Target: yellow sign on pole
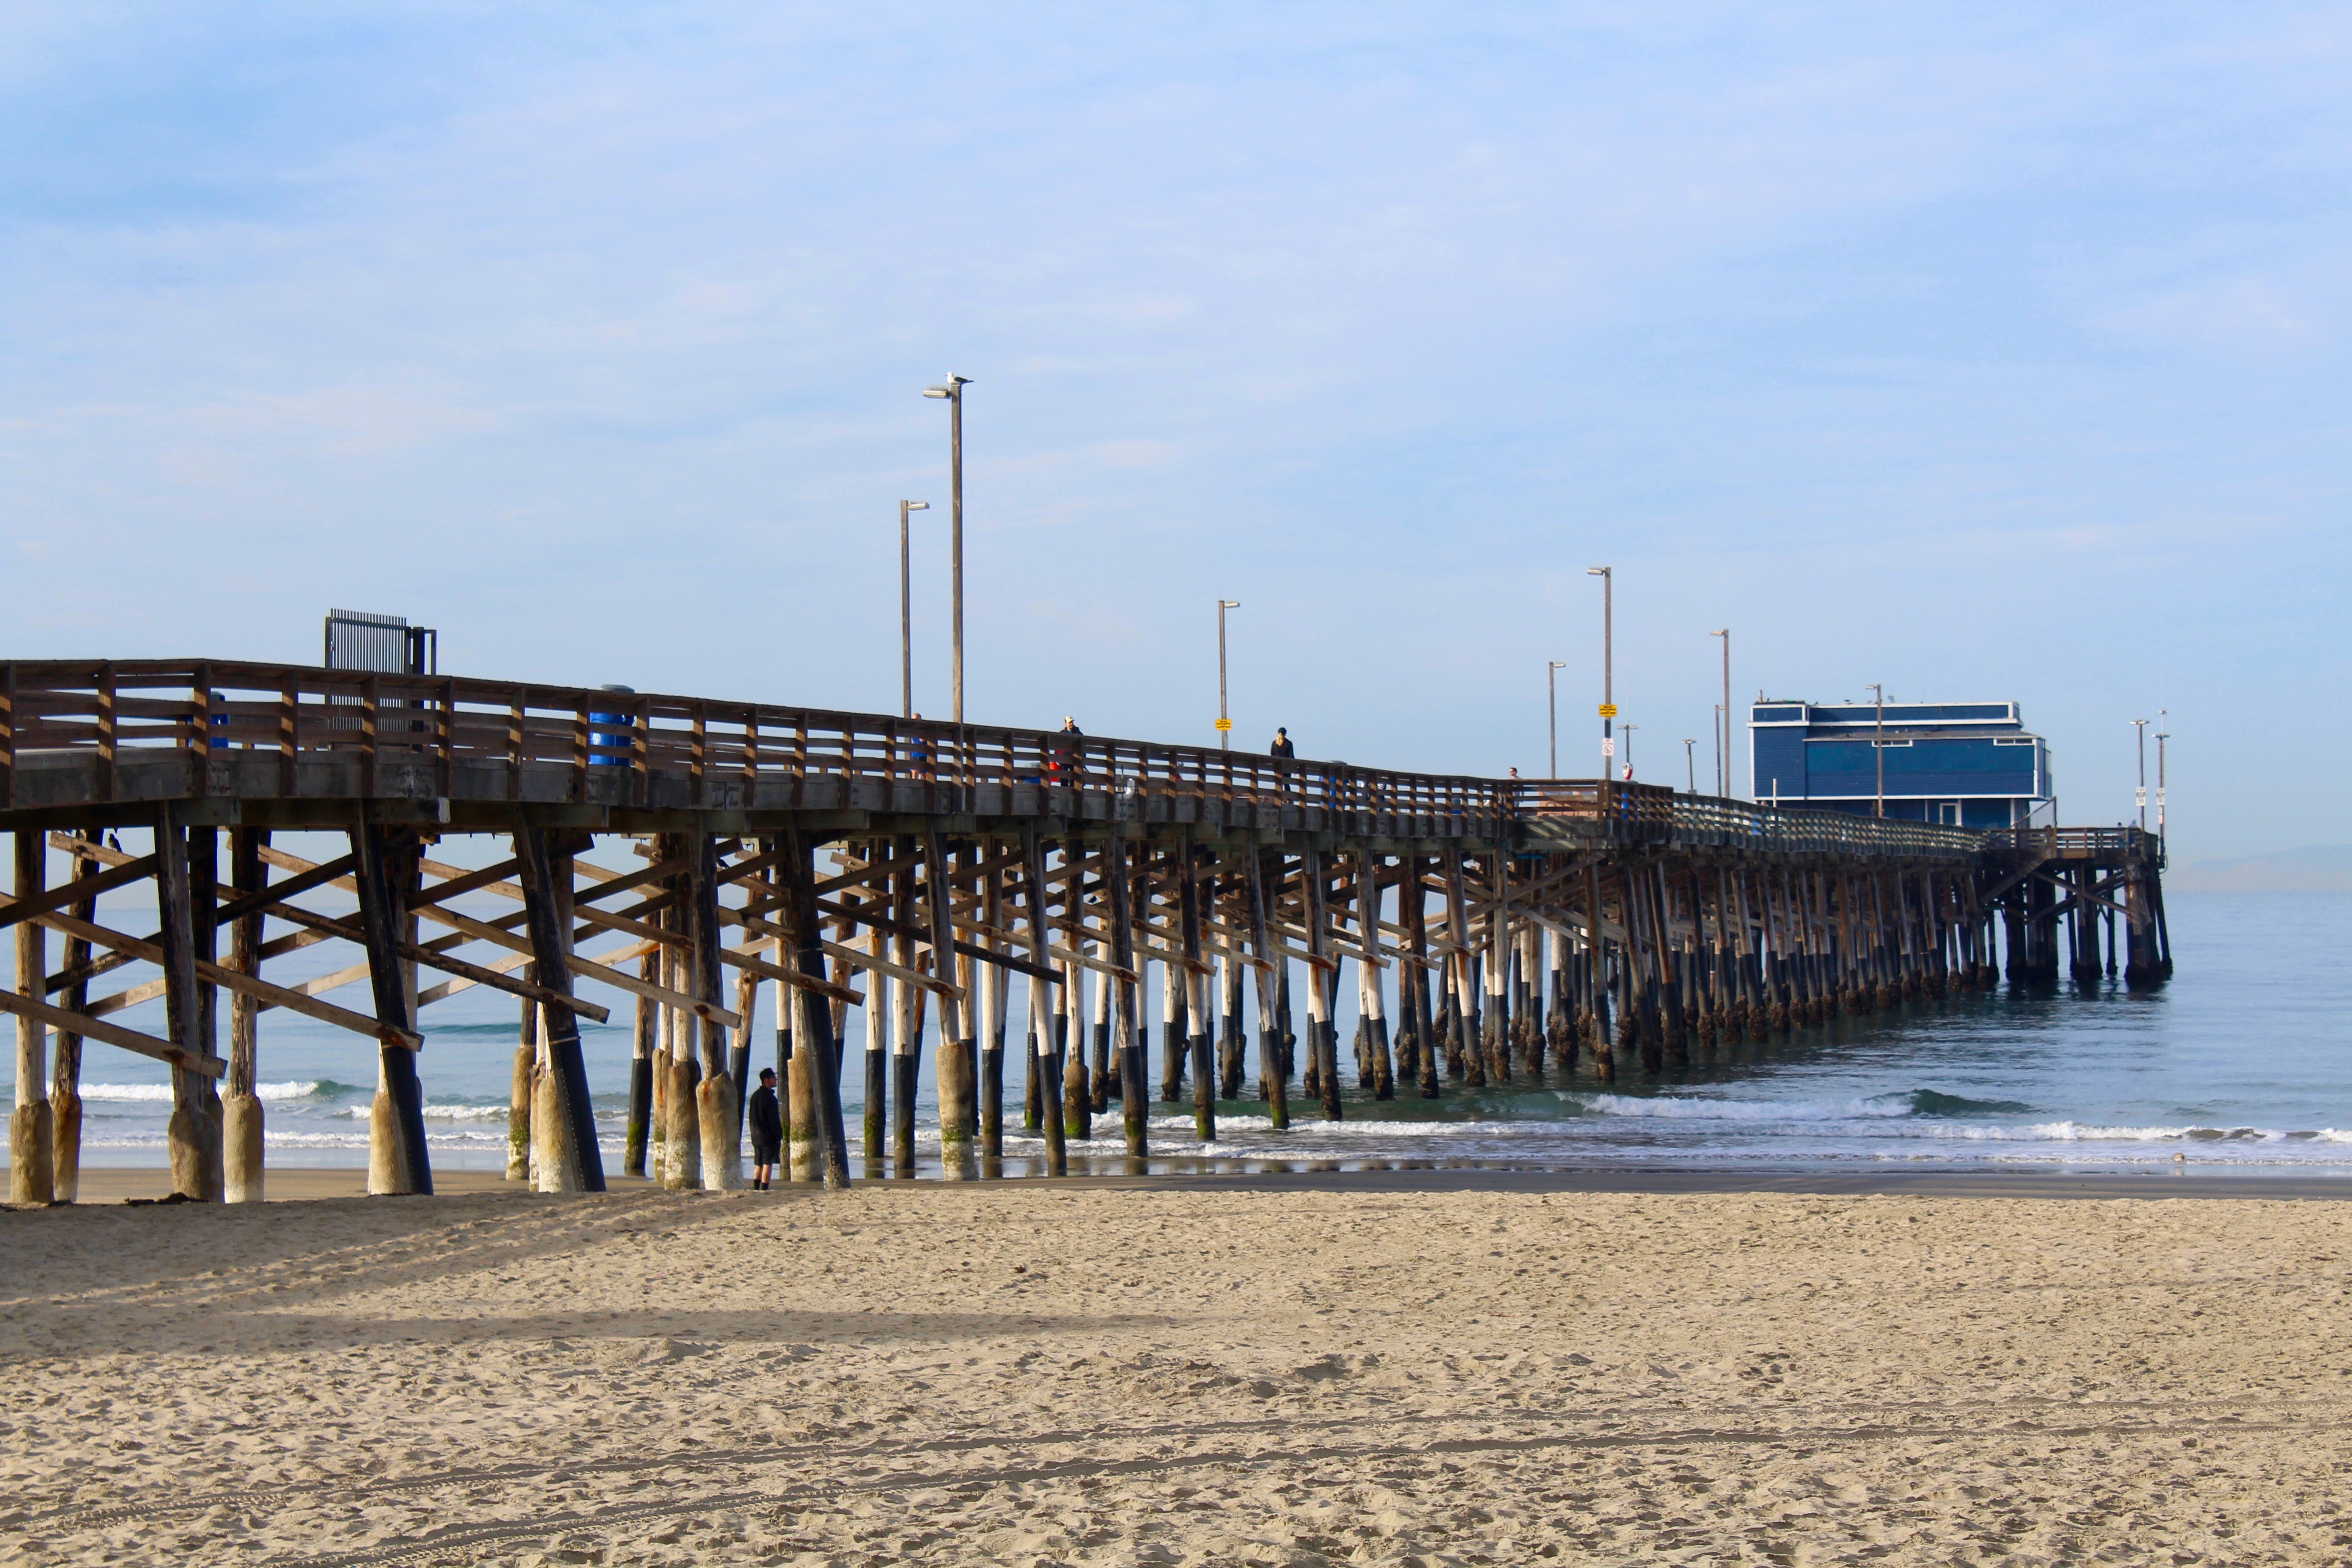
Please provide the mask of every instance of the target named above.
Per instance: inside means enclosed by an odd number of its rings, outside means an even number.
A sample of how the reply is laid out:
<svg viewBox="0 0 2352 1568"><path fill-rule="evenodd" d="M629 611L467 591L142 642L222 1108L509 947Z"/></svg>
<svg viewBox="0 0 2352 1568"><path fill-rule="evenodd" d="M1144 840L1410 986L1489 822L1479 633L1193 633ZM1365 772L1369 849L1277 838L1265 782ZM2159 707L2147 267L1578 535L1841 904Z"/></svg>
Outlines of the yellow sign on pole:
<svg viewBox="0 0 2352 1568"><path fill-rule="evenodd" d="M1619 710L1617 705L1612 703L1600 705L1598 709L1598 715L1604 718L1613 718L1617 715Z"/></svg>
<svg viewBox="0 0 2352 1568"><path fill-rule="evenodd" d="M1214 721L1214 728L1219 731L1230 731L1233 728L1233 722L1228 719L1221 718Z"/></svg>

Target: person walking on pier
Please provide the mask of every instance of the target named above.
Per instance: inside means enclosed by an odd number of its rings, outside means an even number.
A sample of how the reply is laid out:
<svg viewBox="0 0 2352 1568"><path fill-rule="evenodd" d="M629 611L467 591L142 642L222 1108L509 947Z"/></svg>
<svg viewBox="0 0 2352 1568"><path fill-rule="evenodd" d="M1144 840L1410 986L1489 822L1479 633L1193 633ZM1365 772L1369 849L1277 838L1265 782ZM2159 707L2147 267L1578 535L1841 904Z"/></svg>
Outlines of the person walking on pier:
<svg viewBox="0 0 2352 1568"><path fill-rule="evenodd" d="M760 1074L760 1087L751 1093L746 1110L753 1143L754 1190L769 1190L776 1165L780 1163L783 1127L775 1088L777 1072L772 1068L763 1068Z"/></svg>
<svg viewBox="0 0 2352 1568"><path fill-rule="evenodd" d="M1287 735L1286 728L1278 727L1269 748L1269 755L1278 759L1292 759L1295 755L1295 746Z"/></svg>

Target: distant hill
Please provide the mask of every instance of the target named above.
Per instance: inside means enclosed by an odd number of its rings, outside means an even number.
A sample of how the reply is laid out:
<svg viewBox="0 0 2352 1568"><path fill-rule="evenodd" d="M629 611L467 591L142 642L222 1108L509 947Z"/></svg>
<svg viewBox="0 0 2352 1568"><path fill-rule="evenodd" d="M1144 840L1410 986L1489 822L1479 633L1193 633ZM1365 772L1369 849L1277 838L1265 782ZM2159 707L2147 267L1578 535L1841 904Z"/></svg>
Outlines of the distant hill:
<svg viewBox="0 0 2352 1568"><path fill-rule="evenodd" d="M2168 890L2287 891L2352 891L2352 844L2299 847L2260 856L2196 864L2173 869L2164 877Z"/></svg>

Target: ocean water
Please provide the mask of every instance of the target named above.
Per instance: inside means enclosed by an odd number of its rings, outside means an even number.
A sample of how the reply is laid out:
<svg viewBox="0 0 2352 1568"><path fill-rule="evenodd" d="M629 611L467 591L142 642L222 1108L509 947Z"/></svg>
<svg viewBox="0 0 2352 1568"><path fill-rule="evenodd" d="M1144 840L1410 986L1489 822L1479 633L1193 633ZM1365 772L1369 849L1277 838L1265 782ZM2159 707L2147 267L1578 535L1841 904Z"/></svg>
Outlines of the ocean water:
<svg viewBox="0 0 2352 1568"><path fill-rule="evenodd" d="M1635 1069L1603 1086L1587 1069L1473 1092L1448 1081L1442 1099L1378 1101L1350 1087L1340 1123L1324 1123L1293 1082L1291 1131L1273 1133L1259 1101L1221 1104L1218 1143L1197 1142L1189 1106L1154 1106L1152 1151L1185 1166L1467 1164L1580 1167L1622 1163L1803 1168L1899 1163L1916 1170L2016 1164L2110 1170L2164 1164L2352 1177L2352 894L2174 894L2170 912L2178 974L2160 993L1998 994L1921 1004L1738 1047L1709 1066L1653 1078ZM270 1163L283 1166L363 1166L374 1070L371 1041L274 1011L262 1020L261 1074ZM425 1011L421 1059L431 1155L437 1168L503 1168L507 1095L517 1023L510 1000L478 988ZM85 1165L160 1165L168 1090L161 1066L95 1042L85 1047ZM634 999L605 993L614 1021L583 1032L608 1170L618 1171ZM853 1150L858 1142L863 1026L853 1013L844 1095ZM1122 1152L1116 1105L1075 1152L1083 1158ZM1043 1142L1014 1129L1007 1135L1008 1174L1040 1169ZM773 992L762 987L755 1065L772 1056ZM937 1151L928 1062L919 1109L924 1157ZM1009 1121L1019 1121L1022 1064L1016 1048L1007 1065ZM161 1032L153 1003L119 1016L130 1026ZM1342 1072L1352 1081L1350 1010L1340 1016ZM1150 1005L1152 1085L1160 1083L1157 994Z"/></svg>

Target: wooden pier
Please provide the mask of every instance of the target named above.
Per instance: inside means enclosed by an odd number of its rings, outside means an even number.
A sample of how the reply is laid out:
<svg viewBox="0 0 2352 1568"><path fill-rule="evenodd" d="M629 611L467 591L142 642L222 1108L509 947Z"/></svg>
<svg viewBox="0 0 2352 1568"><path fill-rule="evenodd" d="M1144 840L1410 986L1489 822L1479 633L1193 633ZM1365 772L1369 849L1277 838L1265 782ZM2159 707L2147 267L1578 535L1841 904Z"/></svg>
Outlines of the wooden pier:
<svg viewBox="0 0 2352 1568"><path fill-rule="evenodd" d="M623 1165L676 1187L741 1185L744 1096L763 990L786 1090L790 1179L845 1184L853 1170L913 1173L919 1072L935 1074L940 1164L950 1180L987 1173L1003 1156L1007 1114L1043 1137L1049 1173L1115 1110L1129 1155L1146 1155L1150 1104L1190 1101L1199 1140L1213 1141L1220 1103L1258 1099L1275 1127L1344 1115L1342 1091L1429 1099L1588 1067L1602 1079L1680 1069L1749 1037L1995 984L2004 946L2011 984L2095 984L2121 953L2126 984L2153 987L2170 972L2155 838L2133 829L1976 831L1754 805L1604 781L1496 781L1081 736L687 698L251 663L33 661L0 665L0 830L14 835L15 887L0 921L15 930L18 1094L10 1129L12 1202L71 1201L77 1186L81 1055L91 1041L170 1063L174 1188L193 1199L258 1201L264 1190L258 1071L264 1015L281 1007L371 1039L377 1058L369 1189L431 1192L422 1109L427 1008L478 985L508 993L519 1009L509 1174L551 1193L604 1186L577 1021L610 1017L574 989L592 979L635 1000L635 1043ZM266 979L268 961L327 942L349 944L354 963L299 984ZM97 897L152 883L152 930L101 926ZM291 830L345 835L349 852L315 864L271 843ZM474 870L438 858L441 842L495 834L502 858ZM1159 1083L1150 1082L1148 967L1161 966ZM131 1030L110 1016L160 996L163 1032ZM841 1078L863 1071L864 1126L844 1127ZM1013 982L1025 988L1026 1038L1006 1038ZM466 893L512 903L490 920L452 907ZM334 889L351 911L329 915L292 901ZM45 886L50 856L68 858L72 879Z"/></svg>

